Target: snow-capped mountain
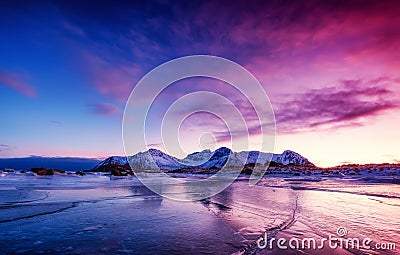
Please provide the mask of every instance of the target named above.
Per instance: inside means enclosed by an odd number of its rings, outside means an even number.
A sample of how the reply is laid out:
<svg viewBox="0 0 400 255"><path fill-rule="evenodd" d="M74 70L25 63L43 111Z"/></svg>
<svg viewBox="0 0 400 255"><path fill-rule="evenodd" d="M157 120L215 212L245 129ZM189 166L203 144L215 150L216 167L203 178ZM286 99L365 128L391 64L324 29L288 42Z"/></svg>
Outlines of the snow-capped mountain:
<svg viewBox="0 0 400 255"><path fill-rule="evenodd" d="M106 166L117 165L128 166L128 159L130 164L130 166L135 169L151 169L174 170L184 168L208 168L237 167L242 167L247 164L258 164L265 165L272 157L272 162L278 163L283 165L314 166L309 160L297 153L289 150L284 151L282 154L274 154L255 151L250 151L234 152L228 148L222 147L214 151L208 150L192 153L181 159L176 158L156 149L150 149L144 152L140 152L132 156L127 157L120 157L116 156L110 157L98 164L94 169L100 169Z"/></svg>

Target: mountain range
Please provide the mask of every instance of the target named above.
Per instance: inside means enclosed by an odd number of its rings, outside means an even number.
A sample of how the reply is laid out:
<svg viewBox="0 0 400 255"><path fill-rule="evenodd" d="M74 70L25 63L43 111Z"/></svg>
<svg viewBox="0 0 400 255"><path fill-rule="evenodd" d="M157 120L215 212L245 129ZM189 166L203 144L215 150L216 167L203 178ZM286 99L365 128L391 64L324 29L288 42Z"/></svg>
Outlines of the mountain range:
<svg viewBox="0 0 400 255"><path fill-rule="evenodd" d="M94 167L93 171L106 171L116 166L124 167L127 169L131 167L135 169L159 169L167 171L182 169L219 169L223 167L232 168L258 164L265 165L270 158L271 160L270 165L278 165L315 166L308 159L293 151L287 150L280 154L274 154L256 151L249 151L233 152L230 148L222 147L214 151L208 149L198 152L191 153L181 160L156 149L150 149L144 152L140 152L132 156L125 157L123 156L113 156L104 160Z"/></svg>

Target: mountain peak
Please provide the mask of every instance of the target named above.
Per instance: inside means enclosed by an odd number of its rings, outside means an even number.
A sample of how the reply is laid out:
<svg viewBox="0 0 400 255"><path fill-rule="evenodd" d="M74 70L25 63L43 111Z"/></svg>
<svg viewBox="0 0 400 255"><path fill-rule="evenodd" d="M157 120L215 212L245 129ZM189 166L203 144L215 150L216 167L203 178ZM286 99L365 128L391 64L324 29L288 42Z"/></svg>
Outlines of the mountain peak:
<svg viewBox="0 0 400 255"><path fill-rule="evenodd" d="M287 154L291 155L290 154L296 155L300 155L300 154L291 150L285 150L282 154L282 155L284 154L288 155Z"/></svg>
<svg viewBox="0 0 400 255"><path fill-rule="evenodd" d="M314 164L309 161L309 160L298 153L291 150L286 150L281 154L274 154L272 161L278 162L283 164L286 165L291 164L295 165L310 166L315 166Z"/></svg>
<svg viewBox="0 0 400 255"><path fill-rule="evenodd" d="M233 153L232 150L226 147L222 147L218 148L218 149L214 151L214 155L218 156L219 155L228 155Z"/></svg>
<svg viewBox="0 0 400 255"><path fill-rule="evenodd" d="M166 154L160 150L153 148L151 148L147 150L148 153L154 156Z"/></svg>
<svg viewBox="0 0 400 255"><path fill-rule="evenodd" d="M189 154L184 158L180 160L181 163L188 166L197 166L206 162L209 160L213 153L210 149L205 149L205 150L198 152L194 152L190 154Z"/></svg>
<svg viewBox="0 0 400 255"><path fill-rule="evenodd" d="M205 154L210 154L213 152L209 149L204 149L206 150L203 150L199 152L194 152L187 155L186 158L191 157L198 155Z"/></svg>

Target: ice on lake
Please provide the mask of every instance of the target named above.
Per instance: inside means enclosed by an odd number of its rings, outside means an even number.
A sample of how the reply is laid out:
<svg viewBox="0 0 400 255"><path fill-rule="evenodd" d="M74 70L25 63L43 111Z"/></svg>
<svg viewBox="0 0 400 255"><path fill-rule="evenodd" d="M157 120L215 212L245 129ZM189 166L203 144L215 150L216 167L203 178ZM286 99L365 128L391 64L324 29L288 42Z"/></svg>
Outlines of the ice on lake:
<svg viewBox="0 0 400 255"><path fill-rule="evenodd" d="M341 227L348 231L347 237L356 238L369 237L374 243L393 243L400 248L400 185L386 180L375 180L358 178L284 177L265 177L255 186L250 187L246 178L239 179L221 193L211 198L195 202L179 202L164 198L152 192L142 185L135 177L115 178L109 176L92 174L84 176L66 175L58 175L42 177L15 173L10 173L0 177L0 246L5 254L146 254L328 254L397 254L395 250L337 249L280 250L276 246L272 249L260 249L254 243L267 232L271 238L312 237L318 239L333 234ZM180 187L176 187L176 191L185 190Z"/></svg>

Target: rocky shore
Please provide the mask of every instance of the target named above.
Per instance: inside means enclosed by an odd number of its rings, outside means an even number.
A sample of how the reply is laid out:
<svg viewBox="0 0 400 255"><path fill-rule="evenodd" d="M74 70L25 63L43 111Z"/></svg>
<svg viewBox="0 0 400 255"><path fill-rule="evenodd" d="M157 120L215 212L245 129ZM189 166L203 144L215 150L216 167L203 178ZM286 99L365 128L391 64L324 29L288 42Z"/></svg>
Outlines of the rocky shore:
<svg viewBox="0 0 400 255"><path fill-rule="evenodd" d="M269 166L265 173L266 176L271 175L305 176L311 176L316 175L337 177L354 176L400 176L400 164L391 164L387 163L381 164L363 164L365 165L354 164L344 165L326 168L305 166L275 164ZM83 176L89 173L103 173L104 175L121 176L133 176L134 172L128 164L122 165L116 163L108 165L104 165L98 168L84 171L67 172L63 170L56 169L36 168L32 168L29 170L24 170L18 171L11 169L4 169L0 171L3 175L9 173L31 173L38 176L50 176L56 174L65 175L69 175L73 174ZM171 174L214 174L222 169L215 167L210 168L184 168L172 170L165 170L166 173ZM250 176L255 168L262 168L262 166L257 166L253 164L246 164L241 171L241 174Z"/></svg>

